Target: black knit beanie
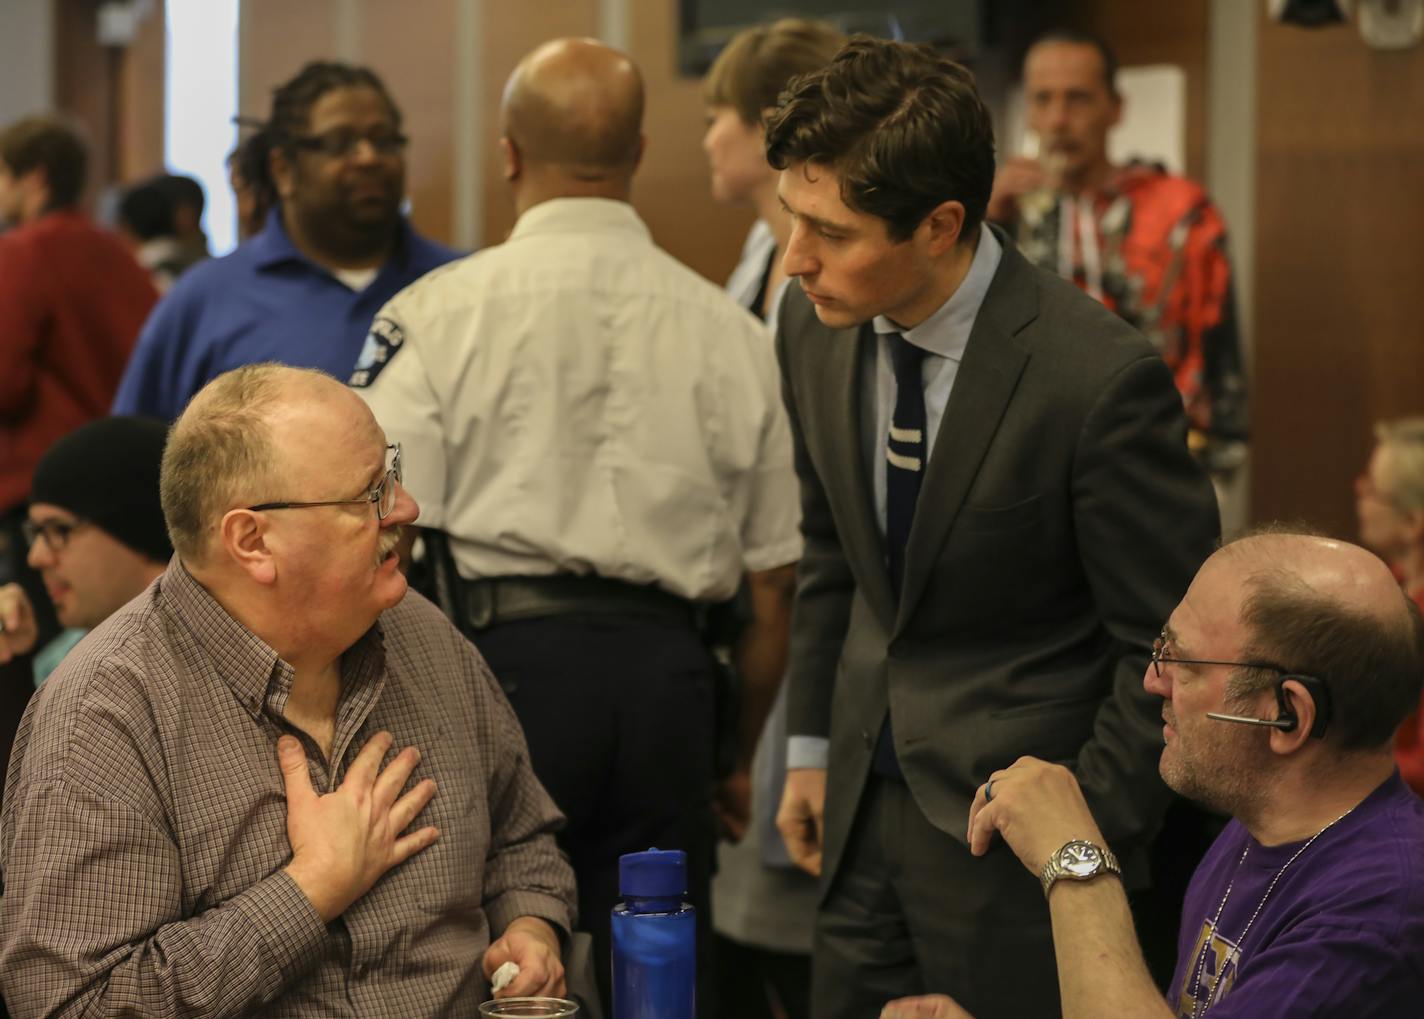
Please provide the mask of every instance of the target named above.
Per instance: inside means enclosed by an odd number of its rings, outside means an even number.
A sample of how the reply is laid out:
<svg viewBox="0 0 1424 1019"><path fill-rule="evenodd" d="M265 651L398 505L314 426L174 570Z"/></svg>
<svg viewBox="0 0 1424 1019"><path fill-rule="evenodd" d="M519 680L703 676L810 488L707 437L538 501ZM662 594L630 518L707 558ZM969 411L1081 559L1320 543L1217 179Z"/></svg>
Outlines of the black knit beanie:
<svg viewBox="0 0 1424 1019"><path fill-rule="evenodd" d="M91 522L128 547L153 560L166 563L173 554L165 526L159 495L159 474L168 425L160 420L145 417L115 416L89 422L55 442L37 464L31 488L31 502L55 505Z"/></svg>

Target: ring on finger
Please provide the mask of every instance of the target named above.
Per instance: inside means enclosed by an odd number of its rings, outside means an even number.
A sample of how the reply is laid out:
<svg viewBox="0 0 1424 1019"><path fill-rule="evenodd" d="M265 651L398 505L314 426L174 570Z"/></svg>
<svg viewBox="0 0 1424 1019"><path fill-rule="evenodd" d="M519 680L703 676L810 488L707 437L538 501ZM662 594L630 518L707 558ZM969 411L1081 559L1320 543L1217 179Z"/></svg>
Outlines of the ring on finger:
<svg viewBox="0 0 1424 1019"><path fill-rule="evenodd" d="M985 798L986 802L992 801L993 797L992 787L994 779L990 778L986 783L984 788L985 790Z"/></svg>

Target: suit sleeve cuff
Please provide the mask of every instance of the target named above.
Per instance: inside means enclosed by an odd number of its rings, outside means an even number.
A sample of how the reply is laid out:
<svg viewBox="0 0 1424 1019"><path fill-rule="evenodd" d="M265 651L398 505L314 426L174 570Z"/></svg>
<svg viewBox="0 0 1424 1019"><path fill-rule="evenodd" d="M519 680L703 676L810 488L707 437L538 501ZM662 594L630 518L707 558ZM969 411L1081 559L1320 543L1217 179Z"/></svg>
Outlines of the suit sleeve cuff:
<svg viewBox="0 0 1424 1019"><path fill-rule="evenodd" d="M787 742L787 769L808 768L826 769L828 765L829 751L829 742L827 738L808 736L790 736Z"/></svg>

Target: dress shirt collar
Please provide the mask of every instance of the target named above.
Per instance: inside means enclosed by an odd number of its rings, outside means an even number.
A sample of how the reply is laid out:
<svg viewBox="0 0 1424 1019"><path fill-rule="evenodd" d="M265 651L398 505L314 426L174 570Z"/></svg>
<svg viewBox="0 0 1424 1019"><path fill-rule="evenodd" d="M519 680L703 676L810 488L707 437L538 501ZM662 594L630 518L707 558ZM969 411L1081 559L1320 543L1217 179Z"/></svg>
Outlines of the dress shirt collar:
<svg viewBox="0 0 1424 1019"><path fill-rule="evenodd" d="M158 596L169 611L202 647L218 676L231 689L240 703L254 715L261 715L264 703L282 715L295 672L274 650L228 613L210 592L187 571L176 553L159 581ZM379 688L384 672L384 644L379 621L342 656L343 697L354 688Z"/></svg>
<svg viewBox="0 0 1424 1019"><path fill-rule="evenodd" d="M1002 257L1002 246L988 226L981 224L978 245L968 273L948 300L927 319L912 329L902 329L885 316L879 315L872 320L876 334L899 334L912 344L933 354L956 361L961 361L973 325Z"/></svg>
<svg viewBox="0 0 1424 1019"><path fill-rule="evenodd" d="M548 199L526 210L520 217L509 236L509 242L538 235L579 233L600 233L610 231L628 231L636 234L643 240L651 242L651 233L630 204L619 200L589 197Z"/></svg>
<svg viewBox="0 0 1424 1019"><path fill-rule="evenodd" d="M261 231L247 242L254 250L256 268L260 271L293 262L298 262L310 266L327 275L331 275L329 270L315 262L297 248L283 225L280 202L269 211L265 225ZM382 266L383 271L387 266L404 267L411 256L413 248L413 231L407 219L403 215L398 217L397 236L390 257Z"/></svg>

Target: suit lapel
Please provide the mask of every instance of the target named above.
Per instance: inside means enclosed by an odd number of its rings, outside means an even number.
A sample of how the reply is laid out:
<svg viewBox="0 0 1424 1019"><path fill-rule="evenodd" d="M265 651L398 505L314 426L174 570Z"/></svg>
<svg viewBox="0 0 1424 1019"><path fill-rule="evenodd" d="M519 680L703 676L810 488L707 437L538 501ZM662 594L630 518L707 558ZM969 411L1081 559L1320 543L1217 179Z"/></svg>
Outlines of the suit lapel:
<svg viewBox="0 0 1424 1019"><path fill-rule="evenodd" d="M895 617L894 600L885 566L884 545L875 514L872 483L862 449L863 406L860 370L867 345L874 342L872 331L864 327L829 331L814 363L822 376L807 391L822 398L814 411L826 438L827 462L820 475L839 530L842 549L864 595L887 627Z"/></svg>
<svg viewBox="0 0 1424 1019"><path fill-rule="evenodd" d="M929 461L907 545L904 588L897 612L895 632L899 633L908 622L932 572L935 561L962 506L1015 389L1030 353L1017 334L1037 315L1037 297L1032 268L1000 232L1003 256L971 331Z"/></svg>

